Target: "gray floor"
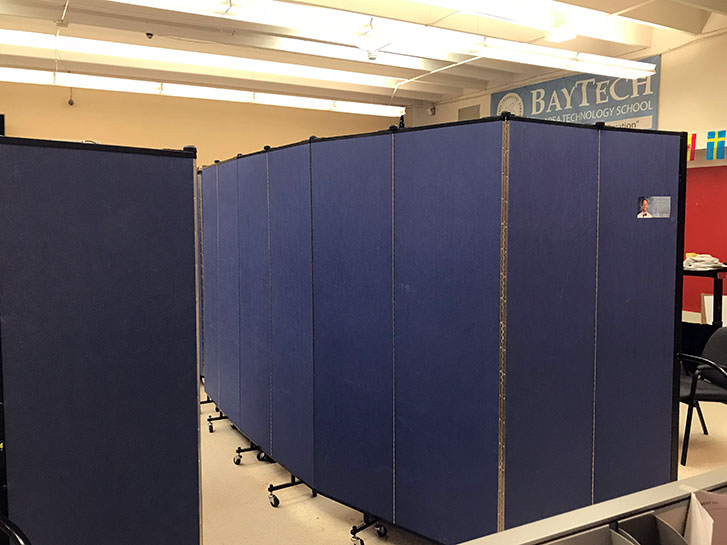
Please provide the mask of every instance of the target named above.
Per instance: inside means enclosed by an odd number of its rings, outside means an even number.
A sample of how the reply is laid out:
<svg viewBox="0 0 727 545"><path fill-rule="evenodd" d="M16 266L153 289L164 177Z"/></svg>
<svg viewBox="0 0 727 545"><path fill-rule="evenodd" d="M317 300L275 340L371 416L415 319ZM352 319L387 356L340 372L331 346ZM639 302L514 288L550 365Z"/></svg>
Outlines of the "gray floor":
<svg viewBox="0 0 727 545"><path fill-rule="evenodd" d="M350 542L350 527L360 522L360 514L348 508L320 496L312 499L309 488L301 486L278 492L281 503L276 510L268 503L267 486L271 483L282 483L291 478L279 465L257 462L254 453L244 455L241 465L237 466L232 461L236 447L248 444L226 421L216 422L214 434L207 433L206 417L214 412L213 404L205 404L201 410L202 492L203 500L203 545L260 545L288 543L292 545L343 545ZM679 478L686 478L727 464L727 406L711 403L703 406L710 435L704 436L695 419L689 450L688 466L679 468ZM367 545L387 544L394 545L432 545L429 541L400 530L390 528L386 540L380 540L371 528L361 534ZM682 405L680 416L680 442L686 410Z"/></svg>

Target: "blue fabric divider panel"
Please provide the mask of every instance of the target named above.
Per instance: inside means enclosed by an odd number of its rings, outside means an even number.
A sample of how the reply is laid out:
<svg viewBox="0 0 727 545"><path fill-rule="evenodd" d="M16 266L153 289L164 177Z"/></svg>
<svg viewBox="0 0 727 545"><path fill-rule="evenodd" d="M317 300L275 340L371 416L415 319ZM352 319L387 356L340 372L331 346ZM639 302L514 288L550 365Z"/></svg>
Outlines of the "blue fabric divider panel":
<svg viewBox="0 0 727 545"><path fill-rule="evenodd" d="M497 488L500 208L502 123L493 122L396 134L395 141L395 283L396 485L396 522L443 543L456 543L497 531Z"/></svg>
<svg viewBox="0 0 727 545"><path fill-rule="evenodd" d="M217 197L218 185L218 167L214 166L203 169L201 178L202 206L202 246L203 276L202 280L203 288L203 307L202 326L204 330L203 354L205 378L204 387L206 393L218 404L220 397L220 373L218 355L218 335L219 265Z"/></svg>
<svg viewBox="0 0 727 545"><path fill-rule="evenodd" d="M675 284L680 136L603 131L601 138L601 170L596 404L595 499L601 501L670 481L673 360L675 316ZM668 218L637 218L640 196L671 196L671 212Z"/></svg>
<svg viewBox="0 0 727 545"><path fill-rule="evenodd" d="M272 455L295 475L314 486L313 437L313 412L312 291L310 173L310 146L306 144L269 152L272 331Z"/></svg>
<svg viewBox="0 0 727 545"><path fill-rule="evenodd" d="M591 129L510 121L507 287L505 520L507 528L591 504L594 334L595 311L597 195L597 131Z"/></svg>
<svg viewBox="0 0 727 545"><path fill-rule="evenodd" d="M0 144L0 157L4 170L0 186L0 305L9 513L34 545L159 545L197 545L200 541L196 338L193 158L103 150L91 145L86 149L41 145Z"/></svg>
<svg viewBox="0 0 727 545"><path fill-rule="evenodd" d="M271 449L271 396L270 337L271 324L270 307L268 218L267 154L259 154L237 159L238 179L238 203L240 262L240 388L241 408L240 429L250 439L269 453Z"/></svg>
<svg viewBox="0 0 727 545"><path fill-rule="evenodd" d="M240 413L240 309L239 305L240 291L238 204L237 162L230 161L218 164L218 200L219 256L218 316L219 340L218 350L219 368L219 398L217 402L219 408L237 427L241 426Z"/></svg>
<svg viewBox="0 0 727 545"><path fill-rule="evenodd" d="M393 519L393 381L392 350L392 138L389 134L312 143L314 281L315 387L315 472L317 488L343 502L387 520Z"/></svg>

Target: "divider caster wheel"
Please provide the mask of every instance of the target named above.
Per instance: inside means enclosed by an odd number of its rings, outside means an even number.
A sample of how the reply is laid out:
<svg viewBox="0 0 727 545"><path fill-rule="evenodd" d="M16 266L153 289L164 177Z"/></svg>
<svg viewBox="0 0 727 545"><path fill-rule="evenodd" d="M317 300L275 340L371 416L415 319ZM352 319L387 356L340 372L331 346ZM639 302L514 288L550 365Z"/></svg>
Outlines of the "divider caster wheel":
<svg viewBox="0 0 727 545"><path fill-rule="evenodd" d="M256 456L257 460L262 462L263 461L266 459L266 455L264 452L260 451L259 450Z"/></svg>
<svg viewBox="0 0 727 545"><path fill-rule="evenodd" d="M279 506L280 502L278 498L278 497L273 494L270 494L269 497L269 501L272 507L276 508Z"/></svg>
<svg viewBox="0 0 727 545"><path fill-rule="evenodd" d="M381 537L382 538L386 536L387 534L387 528L383 525L377 525L376 524L375 529L377 536Z"/></svg>
<svg viewBox="0 0 727 545"><path fill-rule="evenodd" d="M312 490L311 492L311 496L314 498L317 497L318 494L316 490Z"/></svg>
<svg viewBox="0 0 727 545"><path fill-rule="evenodd" d="M351 540L354 544L361 545L365 545L364 542L365 541L361 538L356 536L352 536L351 539Z"/></svg>
<svg viewBox="0 0 727 545"><path fill-rule="evenodd" d="M208 425L209 434L214 432L214 428L212 423L210 422Z"/></svg>
<svg viewBox="0 0 727 545"><path fill-rule="evenodd" d="M233 459L234 464L236 465L240 465L241 463L242 458L241 455L236 455Z"/></svg>

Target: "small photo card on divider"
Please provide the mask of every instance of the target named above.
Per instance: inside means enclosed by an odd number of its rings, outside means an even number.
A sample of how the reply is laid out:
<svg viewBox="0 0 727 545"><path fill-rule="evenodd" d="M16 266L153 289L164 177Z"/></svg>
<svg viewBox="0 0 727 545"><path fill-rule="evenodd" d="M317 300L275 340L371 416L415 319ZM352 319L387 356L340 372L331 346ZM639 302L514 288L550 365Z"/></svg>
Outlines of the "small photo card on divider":
<svg viewBox="0 0 727 545"><path fill-rule="evenodd" d="M671 214L671 196L639 196L637 206L637 219L663 218L669 218Z"/></svg>

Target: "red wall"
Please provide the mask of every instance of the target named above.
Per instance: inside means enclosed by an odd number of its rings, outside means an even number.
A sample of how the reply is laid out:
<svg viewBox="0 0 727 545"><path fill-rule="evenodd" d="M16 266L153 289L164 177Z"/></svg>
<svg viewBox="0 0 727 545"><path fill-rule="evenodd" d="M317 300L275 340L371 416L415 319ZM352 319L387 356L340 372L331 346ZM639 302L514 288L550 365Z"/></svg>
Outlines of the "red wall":
<svg viewBox="0 0 727 545"><path fill-rule="evenodd" d="M687 170L687 185L685 231L685 252L708 253L723 261L727 261L727 166L692 168ZM684 281L683 310L699 312L701 308L701 293L712 293L712 279L685 277ZM725 283L725 294L727 294L727 283Z"/></svg>

